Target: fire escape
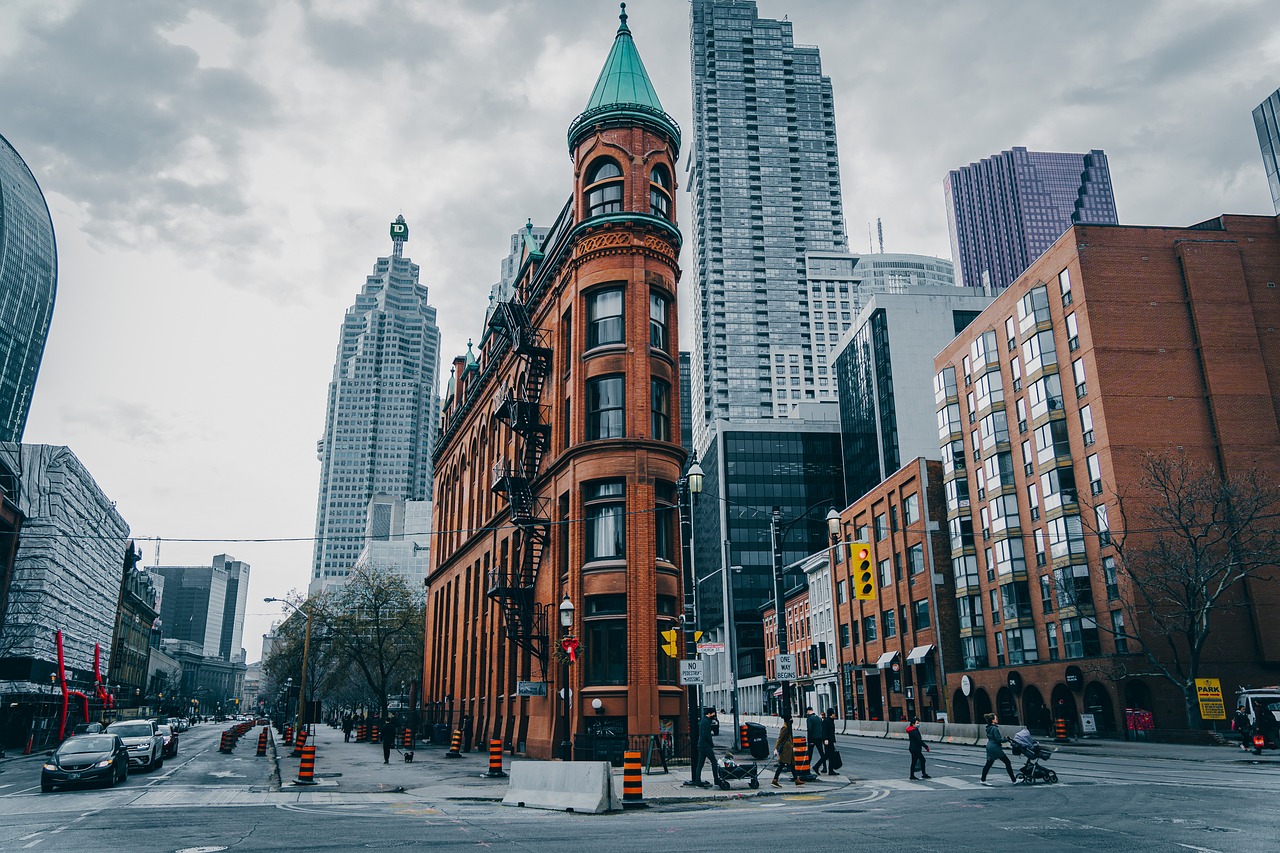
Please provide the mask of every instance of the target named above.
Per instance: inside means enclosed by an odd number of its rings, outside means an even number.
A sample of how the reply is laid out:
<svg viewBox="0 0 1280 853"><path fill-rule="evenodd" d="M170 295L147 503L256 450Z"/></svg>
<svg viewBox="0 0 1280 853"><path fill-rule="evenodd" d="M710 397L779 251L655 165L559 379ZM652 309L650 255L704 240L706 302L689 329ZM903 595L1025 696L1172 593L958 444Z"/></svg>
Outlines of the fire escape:
<svg viewBox="0 0 1280 853"><path fill-rule="evenodd" d="M491 329L508 340L518 361L515 384L504 383L495 393L496 418L506 423L515 435L515 461L498 460L492 471L492 491L507 498L511 522L516 529L508 564L499 563L489 572L487 596L500 604L507 639L536 657L544 673L547 665L548 639L545 609L537 605L534 592L538 571L550 537L549 499L534 495L533 484L551 440L551 429L540 401L550 366L552 353L545 332L533 326L524 304L513 300L499 303L490 321Z"/></svg>

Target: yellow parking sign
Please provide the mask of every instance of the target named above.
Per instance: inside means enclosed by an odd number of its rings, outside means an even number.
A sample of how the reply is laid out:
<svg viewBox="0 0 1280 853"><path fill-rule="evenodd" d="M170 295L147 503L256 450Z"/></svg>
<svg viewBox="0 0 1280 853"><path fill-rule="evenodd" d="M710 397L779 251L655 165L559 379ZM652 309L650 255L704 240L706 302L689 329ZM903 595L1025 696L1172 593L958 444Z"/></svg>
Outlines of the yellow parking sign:
<svg viewBox="0 0 1280 853"><path fill-rule="evenodd" d="M1197 695L1201 718L1207 720L1226 720L1226 713L1220 683L1216 678L1195 679Z"/></svg>

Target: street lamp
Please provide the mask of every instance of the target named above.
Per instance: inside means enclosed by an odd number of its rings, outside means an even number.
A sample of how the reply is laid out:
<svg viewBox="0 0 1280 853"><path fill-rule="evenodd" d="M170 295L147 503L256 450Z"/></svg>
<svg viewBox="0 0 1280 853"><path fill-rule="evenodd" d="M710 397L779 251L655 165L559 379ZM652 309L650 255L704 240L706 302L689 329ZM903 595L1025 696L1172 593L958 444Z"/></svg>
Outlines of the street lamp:
<svg viewBox="0 0 1280 853"><path fill-rule="evenodd" d="M733 576L743 572L743 565L729 565L727 573L723 567L707 575L698 582L707 581L717 574L722 575L722 601L725 623L725 676L727 680L733 721L733 731L737 733L740 729L738 686L736 673L737 659L737 642L733 594ZM729 558L729 542L725 540L724 545L726 565Z"/></svg>
<svg viewBox="0 0 1280 853"><path fill-rule="evenodd" d="M695 570L693 508L695 496L701 493L703 486L704 472L695 458L679 483L680 498L679 502L683 528L687 523L687 537L681 536L686 550L682 574L684 593L684 606L683 610L685 655L690 659L697 660L697 587ZM691 771L698 767L697 744L701 704L696 683L687 686L687 705L690 761ZM694 783L692 777L688 784Z"/></svg>
<svg viewBox="0 0 1280 853"><path fill-rule="evenodd" d="M782 527L781 507L773 506L770 521L770 532L773 551L773 572L776 630L779 662L782 655L788 654L788 644L783 583L783 562L782 547L786 536L797 524L805 519L811 512L828 501L824 500L814 504ZM789 722L792 716L791 703L791 681L779 678L782 694L782 717ZM833 535L839 531L839 515L834 509L830 509L826 517L829 532Z"/></svg>
<svg viewBox="0 0 1280 853"><path fill-rule="evenodd" d="M309 648L312 620L311 607L304 608L284 599L272 597L267 597L262 600L267 603L281 603L291 608L296 612L301 613L306 617L304 639L304 644L299 696L299 708L297 722L298 731L306 730L310 732L307 728L309 722L307 718L308 704L307 699L307 671L309 659Z"/></svg>
<svg viewBox="0 0 1280 853"><path fill-rule="evenodd" d="M571 760L571 710L570 706L571 698L569 656L567 648L563 648L562 643L562 650L565 654L563 666L562 692L563 698L563 738L560 744L560 756L562 760L567 761ZM563 638L569 638L573 628L575 608L566 591L558 609Z"/></svg>

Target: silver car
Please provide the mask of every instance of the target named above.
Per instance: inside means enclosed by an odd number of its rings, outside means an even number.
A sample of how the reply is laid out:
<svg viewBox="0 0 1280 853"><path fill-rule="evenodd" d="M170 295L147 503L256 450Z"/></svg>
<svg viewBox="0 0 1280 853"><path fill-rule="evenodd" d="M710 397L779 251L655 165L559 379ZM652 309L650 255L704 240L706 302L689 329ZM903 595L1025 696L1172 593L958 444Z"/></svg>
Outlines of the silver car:
<svg viewBox="0 0 1280 853"><path fill-rule="evenodd" d="M154 721L140 719L114 722L108 726L107 733L119 736L128 750L130 767L137 766L145 770L151 770L162 765L164 760L164 747L163 740Z"/></svg>

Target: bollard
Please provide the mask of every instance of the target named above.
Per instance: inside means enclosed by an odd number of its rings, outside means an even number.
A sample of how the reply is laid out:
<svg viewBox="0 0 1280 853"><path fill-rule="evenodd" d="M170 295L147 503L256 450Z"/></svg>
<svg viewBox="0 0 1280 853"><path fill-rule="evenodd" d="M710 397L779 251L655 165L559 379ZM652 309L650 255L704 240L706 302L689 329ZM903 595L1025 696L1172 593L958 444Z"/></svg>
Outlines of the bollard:
<svg viewBox="0 0 1280 853"><path fill-rule="evenodd" d="M312 785L317 784L314 779L315 755L315 749L314 745L309 745L304 747L298 773L297 784L302 785Z"/></svg>
<svg viewBox="0 0 1280 853"><path fill-rule="evenodd" d="M793 736L794 768L797 780L805 780L810 774L810 761L808 749L807 738L803 736Z"/></svg>
<svg viewBox="0 0 1280 853"><path fill-rule="evenodd" d="M739 749L745 751L749 749L747 725L745 723L739 726Z"/></svg>
<svg viewBox="0 0 1280 853"><path fill-rule="evenodd" d="M641 759L641 753L637 751L626 751L624 755L624 768L622 806L627 809L647 808L648 804L643 801Z"/></svg>
<svg viewBox="0 0 1280 853"><path fill-rule="evenodd" d="M489 767L488 772L483 775L487 778L506 778L508 774L504 773L502 767L502 741L499 739L491 739L489 742Z"/></svg>
<svg viewBox="0 0 1280 853"><path fill-rule="evenodd" d="M295 746L291 756L296 757L302 755L308 739L308 734L305 728L299 731L295 740Z"/></svg>
<svg viewBox="0 0 1280 853"><path fill-rule="evenodd" d="M1069 739L1067 733L1066 720L1062 718L1055 719L1054 732L1054 741L1057 743L1068 743Z"/></svg>
<svg viewBox="0 0 1280 853"><path fill-rule="evenodd" d="M461 758L460 750L462 737L461 731L455 729L452 734L450 746L449 750L445 754L445 758Z"/></svg>
<svg viewBox="0 0 1280 853"><path fill-rule="evenodd" d="M267 749L268 735L267 728L264 726L258 740L256 756L263 757L267 755Z"/></svg>
<svg viewBox="0 0 1280 853"><path fill-rule="evenodd" d="M403 732L402 740L404 761L411 764L414 760L414 749L413 728L406 727Z"/></svg>

